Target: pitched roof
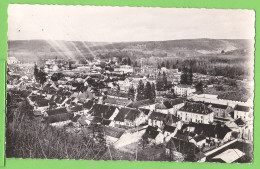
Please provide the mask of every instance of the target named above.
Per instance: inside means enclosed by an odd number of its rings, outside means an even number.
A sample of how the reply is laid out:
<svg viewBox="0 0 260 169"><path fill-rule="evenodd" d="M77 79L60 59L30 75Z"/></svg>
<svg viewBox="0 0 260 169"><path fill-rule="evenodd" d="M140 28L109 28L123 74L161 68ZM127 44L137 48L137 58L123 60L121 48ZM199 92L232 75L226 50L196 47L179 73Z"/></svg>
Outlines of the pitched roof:
<svg viewBox="0 0 260 169"><path fill-rule="evenodd" d="M245 123L241 118L239 118L234 121L238 126L242 126L246 124Z"/></svg>
<svg viewBox="0 0 260 169"><path fill-rule="evenodd" d="M195 128L194 133L198 134L198 135L202 134L207 137L213 137L217 136L217 138L222 139L226 136L227 133L233 131L230 128L225 125L217 124L210 124L194 123L191 123L187 124L183 124L182 129L182 130L188 127L193 127Z"/></svg>
<svg viewBox="0 0 260 169"><path fill-rule="evenodd" d="M166 131L172 133L175 131L176 127L165 125L163 129L163 131Z"/></svg>
<svg viewBox="0 0 260 169"><path fill-rule="evenodd" d="M116 138L120 138L122 136L125 131L125 130L118 128L108 126L104 126L104 131L106 135Z"/></svg>
<svg viewBox="0 0 260 169"><path fill-rule="evenodd" d="M172 106L174 106L180 104L184 102L183 99L179 98L175 98L177 99L170 99L168 100Z"/></svg>
<svg viewBox="0 0 260 169"><path fill-rule="evenodd" d="M225 109L227 109L228 106L227 105L217 104L209 103L209 106L210 104L212 108Z"/></svg>
<svg viewBox="0 0 260 169"><path fill-rule="evenodd" d="M126 108L121 108L119 111L118 115L116 116L114 120L117 121L124 122L125 118L127 120L133 121L142 113L139 110L125 107Z"/></svg>
<svg viewBox="0 0 260 169"><path fill-rule="evenodd" d="M140 110L146 115L148 115L150 112L150 110L148 109L141 108L138 110Z"/></svg>
<svg viewBox="0 0 260 169"><path fill-rule="evenodd" d="M91 100L87 101L87 102L83 104L83 108L90 109L91 109L94 103L93 100Z"/></svg>
<svg viewBox="0 0 260 169"><path fill-rule="evenodd" d="M73 114L69 113L64 113L66 114L59 114L53 115L46 117L45 118L45 119L47 123L53 123L65 121L70 120L73 118Z"/></svg>
<svg viewBox="0 0 260 169"><path fill-rule="evenodd" d="M155 139L159 133L160 132L156 130L158 129L151 126L148 126L145 133L144 133L143 137L152 138L150 139Z"/></svg>
<svg viewBox="0 0 260 169"><path fill-rule="evenodd" d="M108 98L104 100L105 103L112 104L120 105L125 106L129 105L132 101L127 99L117 98L108 97Z"/></svg>
<svg viewBox="0 0 260 169"><path fill-rule="evenodd" d="M48 115L49 116L60 114L64 114L68 113L67 109L65 108L58 108L60 109L55 109L46 111L46 112Z"/></svg>
<svg viewBox="0 0 260 169"><path fill-rule="evenodd" d="M154 101L153 101L149 99L145 99L145 100L136 101L129 104L127 107L133 108L137 108L148 105L154 104Z"/></svg>
<svg viewBox="0 0 260 169"><path fill-rule="evenodd" d="M48 106L50 101L46 99L42 99L40 100L36 100L37 105L40 107L44 107Z"/></svg>
<svg viewBox="0 0 260 169"><path fill-rule="evenodd" d="M196 102L186 102L184 106L183 107L179 109L179 111L183 111L192 113L201 114L205 115L208 114L212 113L213 111L206 106L205 104Z"/></svg>
<svg viewBox="0 0 260 169"><path fill-rule="evenodd" d="M91 114L94 116L99 117L103 117L104 119L108 119L112 116L116 109L116 107L114 106L105 105L101 104L96 104L92 107L91 112Z"/></svg>
<svg viewBox="0 0 260 169"><path fill-rule="evenodd" d="M194 144L187 141L182 140L175 138L171 138L167 144L166 143L166 148L177 151L183 154L188 154L193 153L191 154L196 154L200 152L199 148L197 148Z"/></svg>
<svg viewBox="0 0 260 169"><path fill-rule="evenodd" d="M77 105L75 106L70 108L70 111L73 112L77 112L83 110L83 106Z"/></svg>
<svg viewBox="0 0 260 169"><path fill-rule="evenodd" d="M149 118L150 119L152 120L163 121L165 120L167 115L159 112L152 112Z"/></svg>
<svg viewBox="0 0 260 169"><path fill-rule="evenodd" d="M195 136L193 139L197 142L207 139L206 138L203 134L201 135Z"/></svg>
<svg viewBox="0 0 260 169"><path fill-rule="evenodd" d="M234 109L235 110L240 111L249 112L250 108L248 106L236 105Z"/></svg>

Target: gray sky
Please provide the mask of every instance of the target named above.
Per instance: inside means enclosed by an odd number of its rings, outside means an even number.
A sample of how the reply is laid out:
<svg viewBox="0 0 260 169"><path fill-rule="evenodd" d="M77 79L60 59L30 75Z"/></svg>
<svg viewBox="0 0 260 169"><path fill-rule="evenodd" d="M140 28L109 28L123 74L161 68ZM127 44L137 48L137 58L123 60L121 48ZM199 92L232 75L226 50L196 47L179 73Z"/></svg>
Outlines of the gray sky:
<svg viewBox="0 0 260 169"><path fill-rule="evenodd" d="M8 39L13 40L40 39L78 41L107 42L134 41L148 41L203 38L228 39L254 39L255 31L254 29L255 15L253 10L237 10L215 9L160 8L114 7L78 6L39 5L22 5L10 4L8 10Z"/></svg>

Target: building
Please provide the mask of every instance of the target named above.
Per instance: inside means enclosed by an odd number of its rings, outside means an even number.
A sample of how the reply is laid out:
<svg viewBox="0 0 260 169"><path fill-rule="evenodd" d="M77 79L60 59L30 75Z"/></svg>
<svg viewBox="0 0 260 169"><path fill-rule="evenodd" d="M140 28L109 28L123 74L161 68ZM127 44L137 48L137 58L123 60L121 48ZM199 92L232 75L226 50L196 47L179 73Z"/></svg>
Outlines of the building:
<svg viewBox="0 0 260 169"><path fill-rule="evenodd" d="M118 65L120 66L116 66L114 69L114 71L118 72L129 73L133 73L134 72L134 68L132 66L126 65Z"/></svg>
<svg viewBox="0 0 260 169"><path fill-rule="evenodd" d="M178 85L174 86L174 93L179 96L185 96L183 97L189 96L196 91L195 88L189 85Z"/></svg>
<svg viewBox="0 0 260 169"><path fill-rule="evenodd" d="M183 121L188 122L200 123L207 124L212 123L214 119L214 112L210 109L204 104L203 103L191 102L186 102L184 106L177 111L177 117L182 119Z"/></svg>
<svg viewBox="0 0 260 169"><path fill-rule="evenodd" d="M181 128L182 124L181 120L175 116L171 114L166 114L158 112L153 111L149 117L148 120L148 125L150 126L159 127L157 128L163 129L165 125L177 127L179 129Z"/></svg>
<svg viewBox="0 0 260 169"><path fill-rule="evenodd" d="M214 117L222 118L226 118L229 117L229 113L232 111L231 107L230 107L227 105L217 104L211 103L207 106L214 111Z"/></svg>
<svg viewBox="0 0 260 169"><path fill-rule="evenodd" d="M253 110L249 107L248 106L236 105L234 109L234 119L236 119L240 118L244 121L246 122L254 120L253 119Z"/></svg>
<svg viewBox="0 0 260 169"><path fill-rule="evenodd" d="M13 64L19 64L21 62L19 61L14 57L7 57L7 64L10 64L8 65Z"/></svg>

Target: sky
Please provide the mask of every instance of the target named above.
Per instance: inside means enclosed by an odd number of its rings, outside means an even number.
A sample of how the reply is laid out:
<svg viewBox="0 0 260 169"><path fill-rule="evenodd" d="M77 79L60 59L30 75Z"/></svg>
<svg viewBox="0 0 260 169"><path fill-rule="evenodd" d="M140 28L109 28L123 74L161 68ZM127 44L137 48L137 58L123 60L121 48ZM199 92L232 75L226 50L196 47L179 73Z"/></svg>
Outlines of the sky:
<svg viewBox="0 0 260 169"><path fill-rule="evenodd" d="M255 33L254 25L255 21L255 14L253 10L216 9L174 8L135 7L112 7L90 6L71 6L49 5L26 5L10 4L8 8L8 40L27 40L38 39L55 40L78 41L101 42L115 42L138 41L157 41L181 39L211 38L216 39L254 39Z"/></svg>

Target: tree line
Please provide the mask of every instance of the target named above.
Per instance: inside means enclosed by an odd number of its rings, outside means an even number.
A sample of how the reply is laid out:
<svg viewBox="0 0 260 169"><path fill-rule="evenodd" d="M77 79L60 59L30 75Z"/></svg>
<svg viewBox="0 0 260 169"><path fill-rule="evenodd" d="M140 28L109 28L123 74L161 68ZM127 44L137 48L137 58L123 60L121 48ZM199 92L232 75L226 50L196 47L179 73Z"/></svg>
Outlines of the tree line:
<svg viewBox="0 0 260 169"><path fill-rule="evenodd" d="M146 84L145 85L141 79L138 84L137 89L134 88L132 84L132 87L131 85L128 91L128 98L133 101L136 99L138 101L147 99L151 100L155 100L156 96L155 88L155 84L154 83L146 82Z"/></svg>

